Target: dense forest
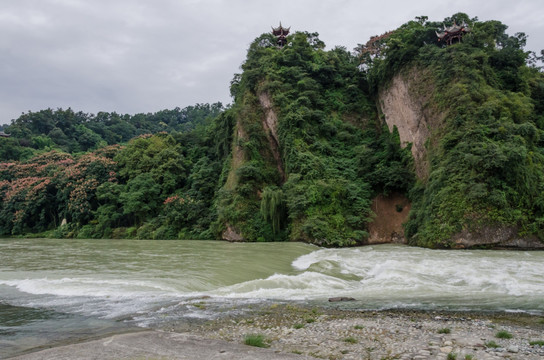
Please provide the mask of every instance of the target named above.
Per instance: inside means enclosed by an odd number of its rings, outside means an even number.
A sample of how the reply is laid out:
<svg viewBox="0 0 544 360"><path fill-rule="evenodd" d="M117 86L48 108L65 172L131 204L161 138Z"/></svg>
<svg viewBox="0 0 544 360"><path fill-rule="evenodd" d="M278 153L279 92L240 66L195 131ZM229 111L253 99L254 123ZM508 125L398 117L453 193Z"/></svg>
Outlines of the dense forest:
<svg viewBox="0 0 544 360"><path fill-rule="evenodd" d="M224 239L244 241L303 241L323 246L347 246L367 243L374 214L371 205L377 195L402 194L411 201L411 211L405 226L406 239L410 244L433 247L451 247L451 238L465 230L494 227L514 229L515 236L544 240L544 76L538 65L542 58L524 50L526 34L507 35L507 26L498 21L481 21L461 13L435 23L422 16L359 46L352 52L340 46L327 51L317 33L297 32L288 36L286 46L279 48L272 33L260 35L251 44L240 74L236 74L231 83L232 105L203 104L151 114L121 115L114 113L89 114L60 109L25 113L3 128L11 137L0 137L0 231L1 235L94 238L186 239ZM402 144L397 127L389 126L381 104L381 94L392 86L395 77L411 73L413 96L425 99L425 110L437 117L425 141L425 159L414 158L410 144ZM457 44L447 46L436 37L437 30L455 23L464 24L470 29Z"/></svg>

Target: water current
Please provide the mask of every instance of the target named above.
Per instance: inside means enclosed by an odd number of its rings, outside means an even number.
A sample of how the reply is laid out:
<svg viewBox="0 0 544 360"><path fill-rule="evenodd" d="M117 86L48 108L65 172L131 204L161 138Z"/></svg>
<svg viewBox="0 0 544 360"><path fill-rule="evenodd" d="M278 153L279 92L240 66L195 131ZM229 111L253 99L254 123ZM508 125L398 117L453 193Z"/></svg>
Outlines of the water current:
<svg viewBox="0 0 544 360"><path fill-rule="evenodd" d="M362 309L380 309L401 308L431 310L519 311L542 314L544 310L544 252L482 251L446 251L387 245L342 249L323 249L302 243L233 243L205 241L79 240L0 239L0 359L56 342L90 338L124 330L130 327L160 327L163 322L187 319L211 319L227 312L241 312L252 304L270 301L298 301L326 305L329 297L345 296L358 299L344 306ZM204 300L207 306L199 306Z"/></svg>

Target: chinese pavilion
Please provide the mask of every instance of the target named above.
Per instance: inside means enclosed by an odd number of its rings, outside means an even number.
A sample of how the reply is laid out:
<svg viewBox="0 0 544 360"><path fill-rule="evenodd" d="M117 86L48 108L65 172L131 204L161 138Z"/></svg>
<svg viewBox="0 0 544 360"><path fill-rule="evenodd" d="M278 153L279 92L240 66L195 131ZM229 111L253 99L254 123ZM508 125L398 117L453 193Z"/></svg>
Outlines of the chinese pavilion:
<svg viewBox="0 0 544 360"><path fill-rule="evenodd" d="M442 41L449 45L460 42L463 35L470 31L470 30L466 24L458 25L454 22L452 26L446 28L445 24L442 32L436 32L437 38L438 36L438 41Z"/></svg>
<svg viewBox="0 0 544 360"><path fill-rule="evenodd" d="M280 48L284 46L287 42L286 37L289 34L290 28L285 28L281 25L280 21L280 26L277 28L272 27L272 33L277 39L277 43Z"/></svg>

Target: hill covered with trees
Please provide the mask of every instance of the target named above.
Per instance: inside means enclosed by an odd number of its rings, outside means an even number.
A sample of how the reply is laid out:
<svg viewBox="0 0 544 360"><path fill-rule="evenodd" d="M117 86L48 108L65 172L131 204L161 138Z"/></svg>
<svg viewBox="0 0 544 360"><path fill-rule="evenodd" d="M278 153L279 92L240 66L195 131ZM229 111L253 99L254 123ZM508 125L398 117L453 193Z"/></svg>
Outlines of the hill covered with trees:
<svg viewBox="0 0 544 360"><path fill-rule="evenodd" d="M233 105L225 109L218 103L132 116L104 113L89 115L61 109L24 114L4 129L12 137L0 139L0 198L0 232L5 235L40 234L44 236L90 238L219 239L242 241L304 241L324 246L348 246L378 241L372 231L384 198L406 199L389 205L405 219L405 234L391 233L385 241L403 238L410 244L433 247L496 246L539 246L544 238L544 78L535 61L540 58L524 50L525 34L506 35L507 26L497 21L482 22L457 13L441 22L432 22L421 16L350 51L340 46L328 51L316 33L298 32L287 36L287 44L279 49L273 34L262 34L249 46L247 58L231 83ZM458 43L446 46L435 34L443 25L464 24L469 30Z"/></svg>
<svg viewBox="0 0 544 360"><path fill-rule="evenodd" d="M24 113L18 119L12 120L11 125L5 126L4 131L12 136L11 138L0 142L0 159L5 160L25 160L38 153L54 149L73 154L97 149L109 145L124 143L139 135L152 133L182 131L192 130L197 126L204 126L213 118L223 111L223 107L221 103L213 104L199 104L181 109L165 110L154 113L132 115L102 112L95 115L81 112L75 112L71 109L48 109L35 112Z"/></svg>

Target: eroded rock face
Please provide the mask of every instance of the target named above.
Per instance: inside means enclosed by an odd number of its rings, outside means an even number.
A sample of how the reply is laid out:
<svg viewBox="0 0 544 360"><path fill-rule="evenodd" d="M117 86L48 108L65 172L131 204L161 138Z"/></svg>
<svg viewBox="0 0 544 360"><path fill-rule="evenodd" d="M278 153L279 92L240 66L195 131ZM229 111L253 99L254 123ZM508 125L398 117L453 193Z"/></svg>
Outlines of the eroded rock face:
<svg viewBox="0 0 544 360"><path fill-rule="evenodd" d="M282 182L285 182L286 176L283 166L282 160L280 155L279 146L279 139L277 133L278 121L277 116L273 108L271 99L268 93L264 92L259 94L259 100L260 104L263 109L265 115L263 119L262 124L269 142L271 152L272 152L279 173L282 178Z"/></svg>
<svg viewBox="0 0 544 360"><path fill-rule="evenodd" d="M407 198L403 195L398 193L394 193L387 196L380 194L372 201L372 210L376 215L372 223L369 224L369 235L368 244L395 243L406 243L404 232L403 223L407 220L411 208L411 204Z"/></svg>
<svg viewBox="0 0 544 360"><path fill-rule="evenodd" d="M474 230L464 230L452 237L452 247L457 248L470 248L479 247L502 248L533 249L544 249L544 243L534 236L524 237L518 235L518 229L515 227L501 227L485 226Z"/></svg>
<svg viewBox="0 0 544 360"><path fill-rule="evenodd" d="M237 181L236 175L236 171L245 161L245 153L243 149L239 144L239 142L247 139L248 137L243 128L238 118L236 126L235 138L233 142L235 144L233 147L231 164L230 165L230 169L225 186L226 189L232 190L234 189Z"/></svg>
<svg viewBox="0 0 544 360"><path fill-rule="evenodd" d="M429 163L428 152L433 150L436 143L440 138L446 112L439 109L434 100L435 87L432 78L432 74L420 69L412 68L393 77L390 83L379 92L379 108L390 131L397 127L402 147L412 144L411 151L413 155L416 175L421 180L426 181L429 175ZM544 249L544 243L534 236L519 236L517 227L497 226L485 226L475 230L464 230L456 234L450 239L450 243L453 248L472 248L476 247L493 248L534 249ZM374 210L376 203L383 204L385 199L376 198L373 203L373 210L377 215L373 223L369 225L370 238L368 243L392 242L390 234L394 230L394 225L382 224L382 219L387 219L390 215L379 215L380 209ZM404 236L398 238L404 240Z"/></svg>
<svg viewBox="0 0 544 360"><path fill-rule="evenodd" d="M237 232L234 228L227 224L226 230L223 231L222 235L222 239L225 240L229 241L234 242L244 241L245 240L241 234Z"/></svg>
<svg viewBox="0 0 544 360"><path fill-rule="evenodd" d="M434 90L430 76L424 72L415 69L405 73L396 75L391 81L390 85L379 92L379 107L391 132L396 125L398 130L402 147L412 144L411 149L414 159L416 174L422 181L428 177L429 165L426 143L432 132L438 129L442 123L445 116L432 106L432 97Z"/></svg>

